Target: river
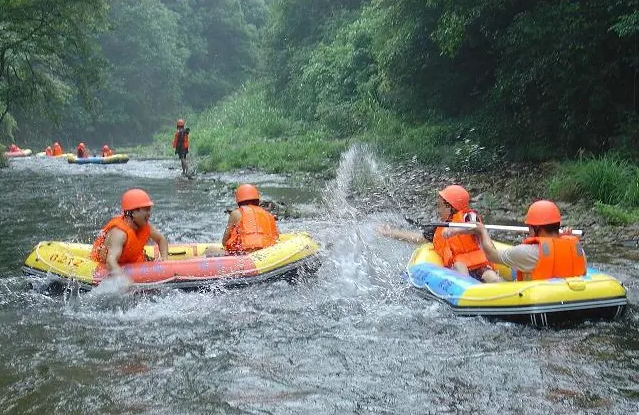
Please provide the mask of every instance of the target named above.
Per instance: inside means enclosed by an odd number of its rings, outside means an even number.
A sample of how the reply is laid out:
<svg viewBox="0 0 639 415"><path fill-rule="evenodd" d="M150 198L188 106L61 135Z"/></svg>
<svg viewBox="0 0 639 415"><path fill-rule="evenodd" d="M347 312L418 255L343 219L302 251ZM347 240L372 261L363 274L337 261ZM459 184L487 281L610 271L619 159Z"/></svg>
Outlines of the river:
<svg viewBox="0 0 639 415"><path fill-rule="evenodd" d="M344 154L336 179L327 183L253 173L198 175L195 180L181 179L177 160L133 160L123 165L71 165L62 160L12 160L9 167L0 171L0 413L7 414L545 414L549 413L616 414L639 413L639 330L637 262L621 259L592 265L621 279L629 290L630 308L620 321L588 323L565 329L540 329L508 323L454 316L446 306L427 301L399 281L399 276L414 247L401 242L378 238L374 232L375 223L402 218L394 209L362 209L348 201L354 186L373 187L384 173L369 155L355 149ZM322 266L313 278L293 285L283 281L214 293L173 291L139 295L97 289L77 296L50 296L27 288L20 265L32 247L42 239L90 243L106 220L118 212L120 193L133 186L145 188L155 201L151 221L172 242L219 241L226 221L225 208L233 206L233 190L238 181L256 182L265 198L287 203L300 213L298 218L283 218L279 223L280 231L307 230L323 245ZM372 198L384 193L387 183L370 192Z"/></svg>

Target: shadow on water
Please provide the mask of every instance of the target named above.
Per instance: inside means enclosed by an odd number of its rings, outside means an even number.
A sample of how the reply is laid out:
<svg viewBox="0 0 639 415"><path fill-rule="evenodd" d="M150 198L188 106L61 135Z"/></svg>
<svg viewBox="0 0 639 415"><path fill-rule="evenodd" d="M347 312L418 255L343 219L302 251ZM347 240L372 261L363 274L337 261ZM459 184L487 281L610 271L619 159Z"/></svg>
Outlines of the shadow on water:
<svg viewBox="0 0 639 415"><path fill-rule="evenodd" d="M374 224L384 221L403 223L402 211L395 203L385 169L364 147L357 146L344 153L334 182L301 186L282 177L256 174L198 175L197 180L179 180L171 160L140 161L101 169L33 160L0 171L3 195L0 251L0 406L5 414L44 413L134 413L138 414L265 413L279 414L394 413L635 413L638 402L639 321L634 305L622 321L582 325L564 330L544 330L478 318L457 318L445 306L422 299L398 279L414 247L375 236ZM131 185L146 188L155 200L152 222L174 242L219 240L227 217L223 209L233 204L232 190L239 181L257 182L264 196L304 209L304 215L279 221L280 231L307 230L324 246L322 265L314 277L293 285L284 281L212 293L172 291L147 294L122 293L118 284L83 294L53 297L26 290L18 269L30 248L43 239L90 242L101 225L118 210L119 195ZM594 264L625 282L631 303L637 304L635 261Z"/></svg>

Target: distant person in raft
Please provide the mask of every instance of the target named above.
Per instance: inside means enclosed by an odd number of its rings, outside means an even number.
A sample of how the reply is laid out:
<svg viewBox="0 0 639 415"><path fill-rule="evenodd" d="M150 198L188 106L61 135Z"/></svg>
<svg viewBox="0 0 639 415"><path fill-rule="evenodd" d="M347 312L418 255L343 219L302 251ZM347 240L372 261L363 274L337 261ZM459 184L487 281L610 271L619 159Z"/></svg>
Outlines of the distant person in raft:
<svg viewBox="0 0 639 415"><path fill-rule="evenodd" d="M376 228L378 233L384 236L419 244L432 240L434 249L442 259L444 266L451 268L464 275L468 275L483 282L504 282L490 265L489 260L482 250L477 237L472 234L475 229L461 228L448 228L440 227L428 229L422 233L391 228L389 225L383 225ZM469 207L470 197L468 193L461 185L451 185L438 192L437 205L437 213L441 221L462 223L469 222L480 222L481 220L478 214Z"/></svg>
<svg viewBox="0 0 639 415"><path fill-rule="evenodd" d="M53 156L53 150L51 146L47 146L45 149L45 155L48 156Z"/></svg>
<svg viewBox="0 0 639 415"><path fill-rule="evenodd" d="M101 157L108 157L113 156L113 152L109 147L109 146L105 144L102 149Z"/></svg>
<svg viewBox="0 0 639 415"><path fill-rule="evenodd" d="M63 154L63 150L58 141L54 142L52 149L53 151L53 156L58 156Z"/></svg>
<svg viewBox="0 0 639 415"><path fill-rule="evenodd" d="M235 199L239 207L230 212L228 222L222 240L223 250L215 248L207 248L205 256L241 255L273 245L279 237L275 218L271 213L260 207L260 196L256 187L250 184L240 184L235 192Z"/></svg>
<svg viewBox="0 0 639 415"><path fill-rule="evenodd" d="M83 141L82 143L79 143L76 149L76 154L77 158L88 158L90 154Z"/></svg>
<svg viewBox="0 0 639 415"><path fill-rule="evenodd" d="M11 144L9 148L9 152L13 153L21 151L21 149L16 145L15 144Z"/></svg>
<svg viewBox="0 0 639 415"><path fill-rule="evenodd" d="M182 175L187 177L189 173L188 168L187 155L189 151L189 137L190 129L185 127L184 119L179 119L177 122L177 130L175 131L172 146L175 150L175 154L177 154L180 160L182 169Z"/></svg>
<svg viewBox="0 0 639 415"><path fill-rule="evenodd" d="M480 236L483 249L490 262L504 264L516 270L518 281L541 280L552 278L563 278L586 275L587 269L586 257L578 237L572 235L572 228L560 229L561 215L559 208L553 202L546 200L540 200L532 204L529 208L524 222L529 228L529 237L524 240L522 244L503 250L496 249L485 227L479 223L472 231Z"/></svg>
<svg viewBox="0 0 639 415"><path fill-rule="evenodd" d="M149 196L144 190L135 188L126 191L121 198L122 215L112 218L102 229L93 245L91 253L91 259L103 264L110 270L112 275L124 275L121 266L145 261L144 247L149 238L158 244L160 253L158 260L166 260L168 255L168 243L166 239L149 221L151 214L151 208L154 204Z"/></svg>

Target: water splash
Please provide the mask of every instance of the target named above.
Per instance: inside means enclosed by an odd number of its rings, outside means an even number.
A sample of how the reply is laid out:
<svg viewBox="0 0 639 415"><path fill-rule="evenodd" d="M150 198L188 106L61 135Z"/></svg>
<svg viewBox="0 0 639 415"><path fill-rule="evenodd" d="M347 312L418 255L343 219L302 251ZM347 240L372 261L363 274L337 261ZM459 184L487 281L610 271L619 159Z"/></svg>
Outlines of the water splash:
<svg viewBox="0 0 639 415"><path fill-rule="evenodd" d="M372 290L385 297L391 281L395 282L393 266L383 260L390 254L386 251L379 252L380 240L374 229L374 223L380 219L378 211L388 210L389 188L387 166L377 160L373 152L365 144L355 144L342 155L335 179L329 182L322 191L323 207L326 211L325 217L336 226L325 236L329 243L327 258L331 269L326 271L338 277L333 288L339 298L363 295Z"/></svg>
<svg viewBox="0 0 639 415"><path fill-rule="evenodd" d="M356 220L360 214L357 205L354 201L356 196L361 203L362 198L367 199L370 195L369 191L383 183L383 173L379 163L366 145L358 143L352 146L349 150L342 154L335 179L329 182L323 192L323 200L328 216L337 219L347 219Z"/></svg>

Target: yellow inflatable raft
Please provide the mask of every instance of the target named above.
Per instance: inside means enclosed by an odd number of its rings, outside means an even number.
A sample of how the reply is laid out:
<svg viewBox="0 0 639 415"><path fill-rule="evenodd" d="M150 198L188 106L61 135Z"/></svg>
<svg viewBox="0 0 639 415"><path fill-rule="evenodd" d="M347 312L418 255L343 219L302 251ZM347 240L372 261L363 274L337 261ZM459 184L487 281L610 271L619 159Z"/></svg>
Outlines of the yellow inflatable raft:
<svg viewBox="0 0 639 415"><path fill-rule="evenodd" d="M281 278L289 278L301 272L314 271L319 264L318 254L320 246L306 233L281 234L276 245L244 255L216 257L203 257L205 249L210 246L216 246L221 248L221 244L173 244L169 246L169 261L152 261L127 265L122 268L130 279L132 289L152 289L162 287L185 288L195 288L213 285L230 286L247 284ZM26 275L42 277L59 281L76 282L84 289L91 289L109 277L108 271L104 266L90 259L91 245L51 241L45 241L37 244L25 260L23 270ZM150 259L159 257L158 246L147 246L144 251Z"/></svg>
<svg viewBox="0 0 639 415"><path fill-rule="evenodd" d="M37 158L38 157L55 158L55 159L72 157L75 155L72 153L65 153L58 155L48 155L44 152L39 152L35 154Z"/></svg>
<svg viewBox="0 0 639 415"><path fill-rule="evenodd" d="M438 300L450 306L456 314L472 316L495 316L509 320L523 322L529 322L534 325L543 326L570 321L590 319L615 319L621 316L627 304L626 290L620 282L613 277L589 267L586 275L572 278L556 278L539 281L515 281L515 272L504 264L496 267L498 272L505 282L497 283L483 283L471 277L462 275L450 269L443 267L441 259L429 243L421 246L414 252L403 277L424 296ZM498 249L507 249L509 245L494 243Z"/></svg>

